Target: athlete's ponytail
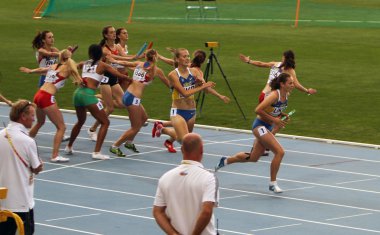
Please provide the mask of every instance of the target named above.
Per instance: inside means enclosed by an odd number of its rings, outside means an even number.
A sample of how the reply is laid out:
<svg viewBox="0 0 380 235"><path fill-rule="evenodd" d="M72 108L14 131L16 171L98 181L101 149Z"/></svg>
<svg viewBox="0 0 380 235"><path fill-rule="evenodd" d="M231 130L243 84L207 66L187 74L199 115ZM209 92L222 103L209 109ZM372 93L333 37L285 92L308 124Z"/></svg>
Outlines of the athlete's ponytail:
<svg viewBox="0 0 380 235"><path fill-rule="evenodd" d="M283 64L282 62L281 67L285 67L283 68L288 69L292 68L295 69L296 65L295 60L295 55L293 51L292 50L288 50L283 53L284 59Z"/></svg>
<svg viewBox="0 0 380 235"><path fill-rule="evenodd" d="M77 85L81 83L82 81L82 79L77 69L77 66L74 60L72 59L71 58L71 53L69 50L65 49L66 50L62 50L60 53L59 59L60 63L67 65L68 70L70 75L71 76L74 83L75 84Z"/></svg>
<svg viewBox="0 0 380 235"><path fill-rule="evenodd" d="M38 32L36 36L34 38L32 42L32 47L33 49L37 49L37 50L43 47L44 44L43 40L45 39L46 35L47 34L51 32L52 31L41 31L43 32Z"/></svg>

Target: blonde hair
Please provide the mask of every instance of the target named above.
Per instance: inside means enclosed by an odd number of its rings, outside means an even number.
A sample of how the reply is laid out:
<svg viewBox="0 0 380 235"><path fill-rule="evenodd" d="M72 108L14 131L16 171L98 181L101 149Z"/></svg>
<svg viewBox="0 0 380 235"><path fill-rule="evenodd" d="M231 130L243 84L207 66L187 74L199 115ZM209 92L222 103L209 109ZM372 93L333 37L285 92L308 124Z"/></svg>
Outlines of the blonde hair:
<svg viewBox="0 0 380 235"><path fill-rule="evenodd" d="M67 49L63 49L65 50L60 51L59 59L60 63L67 65L67 68L70 75L75 85L76 84L80 84L82 81L82 79L78 71L77 66L74 60L72 59L71 58L72 53Z"/></svg>
<svg viewBox="0 0 380 235"><path fill-rule="evenodd" d="M180 55L180 52L185 51L187 51L187 49L183 48L176 48L178 49L174 48L169 47L165 48L172 53L174 57L173 59L174 61L174 67L177 68L178 66L178 59Z"/></svg>

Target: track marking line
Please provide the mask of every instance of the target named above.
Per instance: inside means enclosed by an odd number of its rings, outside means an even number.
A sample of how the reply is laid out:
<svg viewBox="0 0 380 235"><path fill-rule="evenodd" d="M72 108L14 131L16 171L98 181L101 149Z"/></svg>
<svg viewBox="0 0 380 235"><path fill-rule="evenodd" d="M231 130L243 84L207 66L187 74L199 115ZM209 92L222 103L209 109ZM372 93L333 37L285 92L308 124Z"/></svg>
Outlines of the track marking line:
<svg viewBox="0 0 380 235"><path fill-rule="evenodd" d="M35 224L41 226L55 228L68 231L76 232L85 234L98 235L104 235L99 233L94 233L81 230L73 229L65 227L52 225L41 223L36 222Z"/></svg>
<svg viewBox="0 0 380 235"><path fill-rule="evenodd" d="M77 216L65 217L53 219L44 220L48 222L51 221L63 220L68 219L79 218L93 216L97 215L101 215L101 213L98 213L94 214L81 215Z"/></svg>
<svg viewBox="0 0 380 235"><path fill-rule="evenodd" d="M356 217L368 215L372 215L374 213L364 213L362 214L358 214L349 216L339 217L327 219L325 220L328 221L337 220L342 219Z"/></svg>
<svg viewBox="0 0 380 235"><path fill-rule="evenodd" d="M255 232L259 231L263 231L268 230L282 228L286 227L297 226L302 225L302 223L298 223L296 224L292 224L280 226L272 227L265 228L252 230L251 231Z"/></svg>

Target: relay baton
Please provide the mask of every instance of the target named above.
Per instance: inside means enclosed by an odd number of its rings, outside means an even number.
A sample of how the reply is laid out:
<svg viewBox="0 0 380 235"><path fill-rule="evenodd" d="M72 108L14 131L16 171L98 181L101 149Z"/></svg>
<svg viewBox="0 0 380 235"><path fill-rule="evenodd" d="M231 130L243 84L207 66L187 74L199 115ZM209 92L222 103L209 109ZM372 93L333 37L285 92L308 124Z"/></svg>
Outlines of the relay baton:
<svg viewBox="0 0 380 235"><path fill-rule="evenodd" d="M148 44L147 49L147 50L151 49L153 46L153 41L152 41Z"/></svg>
<svg viewBox="0 0 380 235"><path fill-rule="evenodd" d="M138 57L146 50L147 46L148 46L146 42L145 42L140 49L136 55L136 57Z"/></svg>
<svg viewBox="0 0 380 235"><path fill-rule="evenodd" d="M288 113L288 115L289 117L295 113L297 111L294 109ZM288 117L286 116L284 116L280 119L283 121Z"/></svg>
<svg viewBox="0 0 380 235"><path fill-rule="evenodd" d="M78 49L78 45L76 45L72 47L70 51L71 51L72 54Z"/></svg>

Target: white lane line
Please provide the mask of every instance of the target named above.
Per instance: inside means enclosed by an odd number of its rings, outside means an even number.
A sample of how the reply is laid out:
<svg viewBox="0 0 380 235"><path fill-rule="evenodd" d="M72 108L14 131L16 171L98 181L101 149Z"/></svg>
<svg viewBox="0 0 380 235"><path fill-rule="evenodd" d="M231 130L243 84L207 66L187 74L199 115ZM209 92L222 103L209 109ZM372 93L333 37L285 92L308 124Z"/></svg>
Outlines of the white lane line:
<svg viewBox="0 0 380 235"><path fill-rule="evenodd" d="M236 198L247 197L251 195L237 195L237 196L223 197L222 196L219 200L233 199Z"/></svg>
<svg viewBox="0 0 380 235"><path fill-rule="evenodd" d="M336 183L337 185L344 184L354 183L366 181L378 180L378 178L372 178L368 179L364 179L360 180L348 181L344 182Z"/></svg>
<svg viewBox="0 0 380 235"><path fill-rule="evenodd" d="M37 201L38 201L55 204L72 207L84 209L96 211L101 212L127 216L140 218L145 219L154 220L154 218L153 217L143 216L127 213L115 211L108 210L91 207L78 205L69 203L65 203L56 201L49 200L37 198L34 199Z"/></svg>
<svg viewBox="0 0 380 235"><path fill-rule="evenodd" d="M102 214L101 213L97 213L95 214L91 214L83 215L75 216L65 217L53 219L44 220L48 222L51 221L63 220L68 219L78 218L87 217L98 215Z"/></svg>
<svg viewBox="0 0 380 235"><path fill-rule="evenodd" d="M325 220L328 221L337 220L342 219L356 217L368 215L372 215L374 213L364 213L362 214L358 214L349 216L339 217L327 219Z"/></svg>
<svg viewBox="0 0 380 235"><path fill-rule="evenodd" d="M304 187L294 188L283 190L285 192L294 191L306 189L315 188L315 186L310 186L308 187Z"/></svg>
<svg viewBox="0 0 380 235"><path fill-rule="evenodd" d="M235 234L244 235L254 235L251 233L245 233L233 231L224 229L220 229L219 227L218 231L220 231L225 232L222 234L227 233Z"/></svg>
<svg viewBox="0 0 380 235"><path fill-rule="evenodd" d="M303 181L299 181L286 179L281 178L280 180L290 182L310 185L317 186L333 188L338 189L348 190L369 193L380 194L380 191L375 191L358 189L354 188L344 187L333 185L323 184L319 183L315 183ZM321 168L312 167L295 165L296 164L290 164L282 163L282 165L286 165L310 169L316 169L320 170L327 171L342 173L353 175L358 175L365 176L376 177L380 178L380 175L367 174L347 171L334 170ZM111 159L122 159L134 161L138 161L157 164L166 165L176 166L179 164L173 164L155 161L146 160L133 158L123 158L115 157ZM267 179L269 177L264 176L249 174L234 172L222 170L218 170L219 173L224 173L252 177L263 178ZM107 171L104 171L78 167L74 166L64 166L63 168L75 168L90 170L109 173L113 174L117 174L126 175L124 174ZM144 153L140 153L136 154L129 155L131 156L144 155ZM93 161L85 163L80 163L83 165L85 164L98 162L100 161ZM61 169L61 168L56 168L49 171L53 171ZM270 163L269 161L259 161L261 162ZM88 152L84 152L82 153L91 154ZM208 155L206 152L204 155ZM44 147L47 148L52 148L50 147ZM105 160L108 161L110 160Z"/></svg>
<svg viewBox="0 0 380 235"><path fill-rule="evenodd" d="M154 207L143 207L143 208L129 209L125 211L135 211L142 210L151 209Z"/></svg>
<svg viewBox="0 0 380 235"><path fill-rule="evenodd" d="M265 216L277 218L286 219L300 222L316 224L327 226L342 228L360 231L370 232L375 233L379 233L380 235L380 231L378 230L373 230L364 228L348 226L335 224L317 221L303 219L299 218L284 216L277 215L265 213L251 211L238 209L229 208L223 207L219 207L219 209L222 209L237 212L252 214Z"/></svg>
<svg viewBox="0 0 380 235"><path fill-rule="evenodd" d="M380 209L367 208L363 207L359 207L341 204L332 203L320 201L311 200L298 198L286 196L282 196L278 194L267 193L251 192L253 191L240 190L228 188L221 187L218 189L222 190L231 191L240 193L244 193L254 195L266 196L271 197L280 198L284 199L297 201L323 205L339 207L344 208L354 209L373 212L379 213Z"/></svg>
<svg viewBox="0 0 380 235"><path fill-rule="evenodd" d="M35 224L41 226L50 227L59 229L73 232L81 233L85 234L98 235L104 235L99 233L94 233L81 230L67 228L67 227L58 226L52 225L41 223L36 222Z"/></svg>
<svg viewBox="0 0 380 235"><path fill-rule="evenodd" d="M251 231L255 232L259 231L263 231L268 230L282 228L286 227L297 226L302 225L302 223L298 223L296 224L292 224L280 226L272 227L265 228L252 230Z"/></svg>
<svg viewBox="0 0 380 235"><path fill-rule="evenodd" d="M56 181L50 180L41 179L37 179L38 181L47 182L51 183L64 185L76 187L91 189L96 190L102 191L115 193L129 195L141 197L151 198L154 199L154 196L147 195L141 194L133 193L122 191L108 189L96 187L89 186L77 184L68 183Z"/></svg>

